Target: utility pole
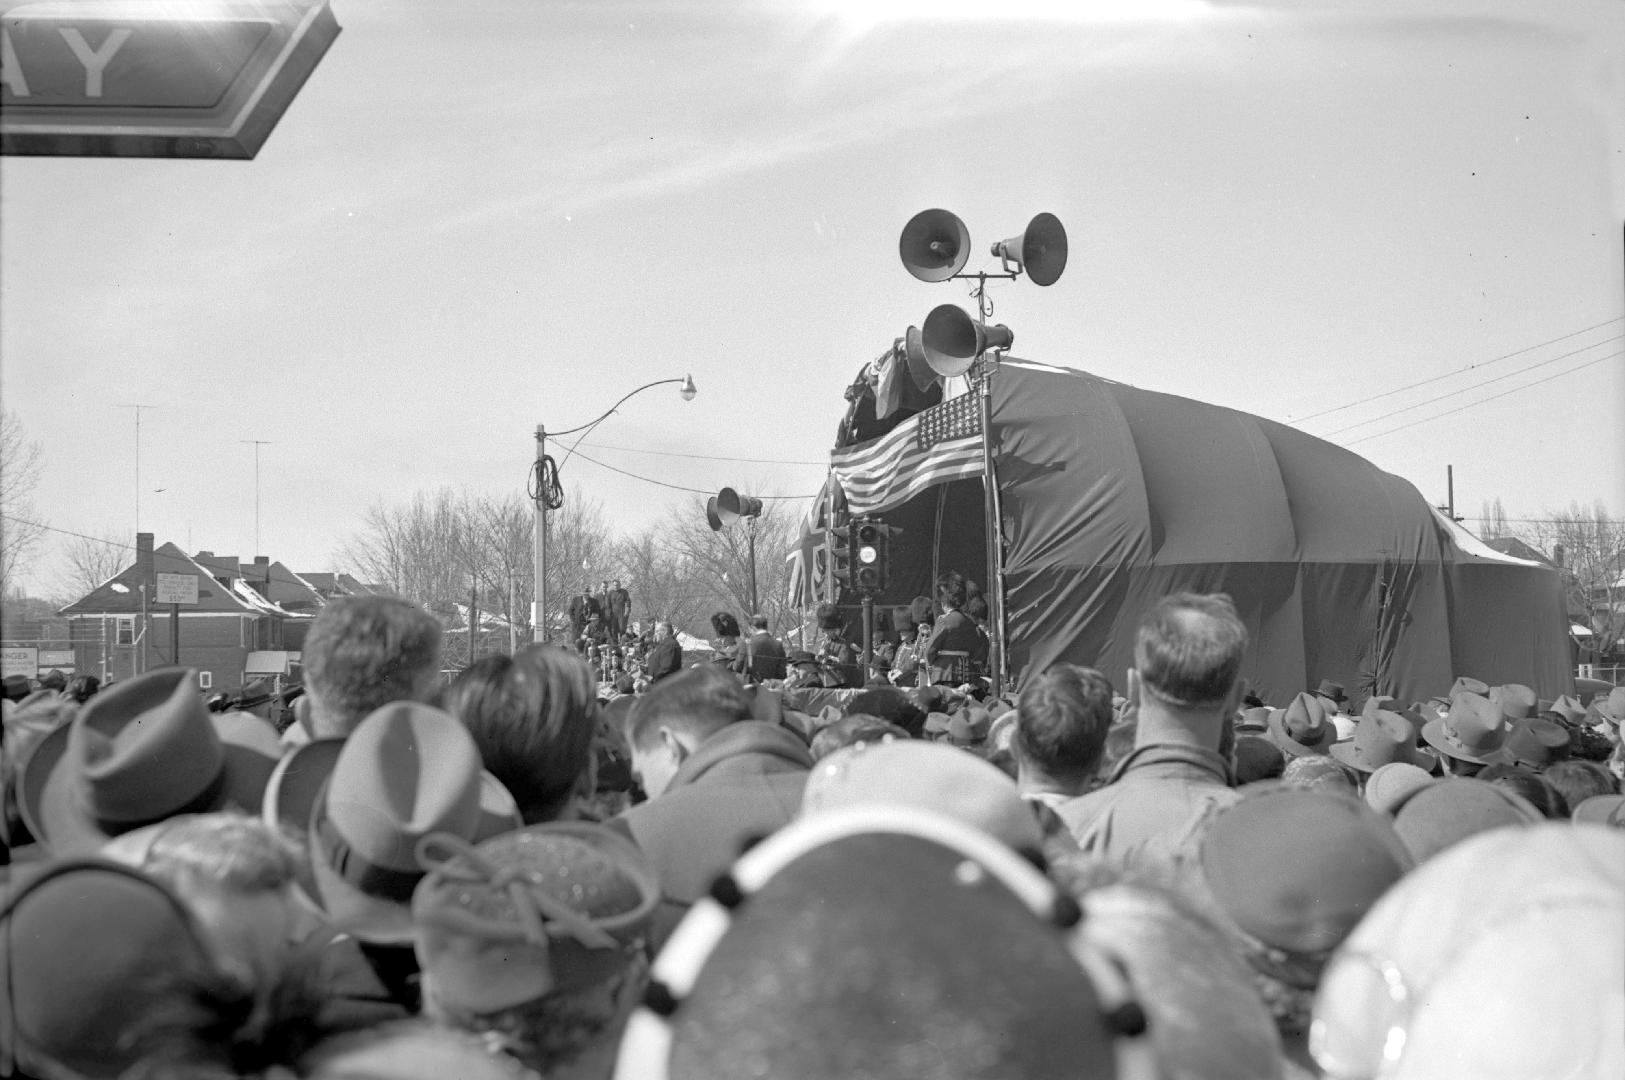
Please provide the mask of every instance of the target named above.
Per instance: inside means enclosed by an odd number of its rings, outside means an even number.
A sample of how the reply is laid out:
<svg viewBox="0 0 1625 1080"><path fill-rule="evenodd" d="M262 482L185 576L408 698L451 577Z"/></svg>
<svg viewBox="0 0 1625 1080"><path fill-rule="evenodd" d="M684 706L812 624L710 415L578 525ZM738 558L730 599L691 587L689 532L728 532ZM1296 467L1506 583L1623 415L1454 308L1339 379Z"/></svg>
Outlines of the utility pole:
<svg viewBox="0 0 1625 1080"><path fill-rule="evenodd" d="M155 410L155 406L140 404L123 404L115 407L134 409L135 418L135 532L140 533L140 492L141 488L140 471L141 439L140 435L141 425L141 410Z"/></svg>
<svg viewBox="0 0 1625 1080"><path fill-rule="evenodd" d="M261 547L260 513L260 447L264 445L271 445L269 440L238 440L245 444L252 444L255 448L255 539L253 555L257 556L264 553Z"/></svg>

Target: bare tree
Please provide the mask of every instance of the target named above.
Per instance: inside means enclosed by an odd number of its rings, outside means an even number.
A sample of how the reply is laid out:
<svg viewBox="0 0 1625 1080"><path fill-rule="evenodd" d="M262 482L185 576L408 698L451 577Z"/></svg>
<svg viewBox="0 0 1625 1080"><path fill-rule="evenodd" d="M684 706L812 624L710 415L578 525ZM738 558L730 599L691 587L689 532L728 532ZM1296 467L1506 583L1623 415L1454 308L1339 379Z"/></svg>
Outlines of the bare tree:
<svg viewBox="0 0 1625 1080"><path fill-rule="evenodd" d="M1617 651L1617 643L1625 634L1625 520L1612 517L1600 501L1588 508L1574 502L1565 510L1545 512L1543 520L1526 525L1521 531L1523 540L1549 553L1553 561L1564 569L1571 611L1585 611L1594 637L1586 645L1598 655Z"/></svg>
<svg viewBox="0 0 1625 1080"><path fill-rule="evenodd" d="M103 528L95 534L74 535L67 537L59 549L61 566L58 572L54 595L65 605L80 599L128 567L134 559L135 549L129 534L117 528Z"/></svg>
<svg viewBox="0 0 1625 1080"><path fill-rule="evenodd" d="M42 452L38 443L29 439L20 419L10 410L0 411L0 596L9 592L37 549L43 530L36 517L31 497L39 482Z"/></svg>
<svg viewBox="0 0 1625 1080"><path fill-rule="evenodd" d="M1496 497L1493 502L1485 501L1481 504L1481 513L1479 534L1484 540L1513 535L1508 523L1508 519L1500 498Z"/></svg>
<svg viewBox="0 0 1625 1080"><path fill-rule="evenodd" d="M769 618L770 625L784 627L795 617L788 607L789 566L784 557L798 533L798 520L784 502L767 497L761 514L753 523L743 519L714 532L707 523L704 504L700 500L673 509L667 525L670 546L686 560L685 575L700 597L713 605L712 610L726 610L742 615L754 614L750 609L751 560L750 556L751 536L754 529L756 607Z"/></svg>

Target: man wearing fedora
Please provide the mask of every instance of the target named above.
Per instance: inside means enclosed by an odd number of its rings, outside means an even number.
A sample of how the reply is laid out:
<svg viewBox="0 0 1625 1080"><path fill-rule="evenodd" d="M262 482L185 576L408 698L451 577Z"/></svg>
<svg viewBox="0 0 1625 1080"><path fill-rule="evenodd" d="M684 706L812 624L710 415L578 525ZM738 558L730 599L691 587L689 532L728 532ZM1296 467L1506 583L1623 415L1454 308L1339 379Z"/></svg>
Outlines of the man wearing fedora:
<svg viewBox="0 0 1625 1080"><path fill-rule="evenodd" d="M1070 823L1081 848L1120 866L1169 858L1200 838L1195 825L1214 808L1230 805L1239 797L1231 787L1231 765L1220 749L1245 687L1239 673L1247 642L1247 632L1229 596L1182 593L1165 597L1144 616L1135 635L1134 665L1127 674L1127 701L1137 714L1133 749L1116 764L1105 786L1069 804Z"/></svg>
<svg viewBox="0 0 1625 1080"><path fill-rule="evenodd" d="M786 673L786 651L782 643L769 631L767 617L759 613L749 616L750 631L741 644L733 670L754 682L784 678Z"/></svg>
<svg viewBox="0 0 1625 1080"><path fill-rule="evenodd" d="M654 643L644 660L643 669L644 674L651 684L659 681L681 670L683 665L683 651L670 621L657 621L654 627Z"/></svg>
<svg viewBox="0 0 1625 1080"><path fill-rule="evenodd" d="M443 634L439 622L420 605L399 596L367 595L335 599L319 612L307 636L303 652L306 693L294 703L296 720L282 735L285 745L299 745L317 738L345 737L369 714L394 701L428 701L438 686Z"/></svg>

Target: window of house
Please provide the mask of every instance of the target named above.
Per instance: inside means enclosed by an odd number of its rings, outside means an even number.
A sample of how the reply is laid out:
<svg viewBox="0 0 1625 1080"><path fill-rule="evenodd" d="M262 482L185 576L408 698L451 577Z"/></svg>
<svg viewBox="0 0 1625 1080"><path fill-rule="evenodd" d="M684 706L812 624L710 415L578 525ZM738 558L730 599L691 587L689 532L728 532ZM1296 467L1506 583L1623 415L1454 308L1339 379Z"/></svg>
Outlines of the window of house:
<svg viewBox="0 0 1625 1080"><path fill-rule="evenodd" d="M116 621L116 644L122 646L135 645L135 616L117 616Z"/></svg>

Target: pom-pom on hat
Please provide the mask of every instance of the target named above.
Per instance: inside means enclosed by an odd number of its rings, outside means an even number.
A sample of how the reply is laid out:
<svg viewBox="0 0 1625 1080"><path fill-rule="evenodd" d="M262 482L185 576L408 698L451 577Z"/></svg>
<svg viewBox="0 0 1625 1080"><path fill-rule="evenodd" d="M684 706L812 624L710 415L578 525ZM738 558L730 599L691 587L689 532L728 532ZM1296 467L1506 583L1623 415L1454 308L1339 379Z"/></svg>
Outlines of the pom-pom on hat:
<svg viewBox="0 0 1625 1080"><path fill-rule="evenodd" d="M685 917L655 963L646 1002L629 1021L615 1075L622 1080L773 1078L783 1080L924 1076L945 1080L1113 1078L1119 1047L1145 1039L1113 1039L1112 1030L1144 1032L1144 1011L1126 997L1120 971L1110 984L1069 949L1068 933L1081 917L1079 906L1021 857L985 834L939 815L906 807L852 808L801 819L750 850Z"/></svg>

